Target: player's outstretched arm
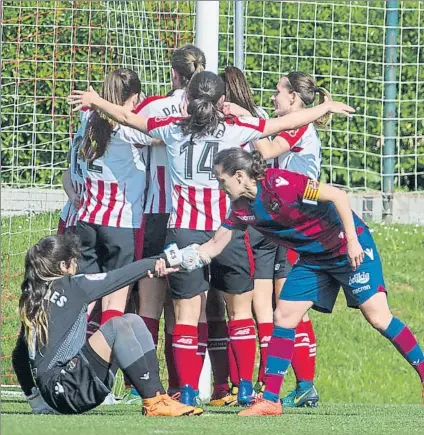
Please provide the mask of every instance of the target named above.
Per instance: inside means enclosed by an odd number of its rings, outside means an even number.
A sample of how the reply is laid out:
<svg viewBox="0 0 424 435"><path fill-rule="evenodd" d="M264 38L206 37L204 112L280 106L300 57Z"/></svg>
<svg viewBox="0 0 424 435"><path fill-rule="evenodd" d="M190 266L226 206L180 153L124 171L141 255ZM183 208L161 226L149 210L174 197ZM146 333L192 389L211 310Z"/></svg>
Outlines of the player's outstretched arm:
<svg viewBox="0 0 424 435"><path fill-rule="evenodd" d="M219 255L229 243L233 236L234 230L229 229L222 226L220 226L218 230L217 230L212 238L207 242L199 246L198 250L201 258L203 253L204 254L211 259Z"/></svg>
<svg viewBox="0 0 424 435"><path fill-rule="evenodd" d="M345 231L347 243L347 253L351 264L354 270L361 264L364 258L364 253L357 236L352 212L347 193L335 187L324 184L320 184L318 201L327 202L332 202L334 205L340 217Z"/></svg>
<svg viewBox="0 0 424 435"><path fill-rule="evenodd" d="M329 112L337 114L342 114L347 116L355 112L355 109L343 103L339 102L331 101L327 99L324 103L318 105L312 108L303 109L277 118L271 119L266 121L264 130L261 137L265 137L276 134L282 131L296 129L302 126L310 124Z"/></svg>
<svg viewBox="0 0 424 435"><path fill-rule="evenodd" d="M140 260L106 273L86 274L75 275L70 278L70 284L80 288L85 295L87 303L100 299L105 296L131 284L146 276L153 277L154 272L162 271L160 276L164 276L170 273L176 272L181 268L177 267L166 267L164 258L157 257L153 257Z"/></svg>
<svg viewBox="0 0 424 435"><path fill-rule="evenodd" d="M104 114L118 123L138 130L148 135L147 124L147 118L141 116L132 112L128 109L122 106L116 105L100 97L98 93L90 86L90 90L88 91L73 90L71 94L68 96L69 104L77 106L72 111L78 111L84 108L96 109L104 113Z"/></svg>

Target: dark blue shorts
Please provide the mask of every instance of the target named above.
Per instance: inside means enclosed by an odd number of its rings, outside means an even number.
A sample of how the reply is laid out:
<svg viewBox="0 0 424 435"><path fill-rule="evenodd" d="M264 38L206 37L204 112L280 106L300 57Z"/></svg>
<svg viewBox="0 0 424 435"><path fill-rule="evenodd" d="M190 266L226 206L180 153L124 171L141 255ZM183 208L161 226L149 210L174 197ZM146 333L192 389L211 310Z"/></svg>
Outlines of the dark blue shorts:
<svg viewBox="0 0 424 435"><path fill-rule="evenodd" d="M368 228L359 237L359 241L365 253L363 262L356 271L352 271L347 255L339 256L333 259L310 261L301 258L293 267L281 291L280 299L291 301L312 301L316 310L324 312L332 312L340 287L342 287L349 307L356 308L378 292L386 292L383 275L381 261L376 246Z"/></svg>

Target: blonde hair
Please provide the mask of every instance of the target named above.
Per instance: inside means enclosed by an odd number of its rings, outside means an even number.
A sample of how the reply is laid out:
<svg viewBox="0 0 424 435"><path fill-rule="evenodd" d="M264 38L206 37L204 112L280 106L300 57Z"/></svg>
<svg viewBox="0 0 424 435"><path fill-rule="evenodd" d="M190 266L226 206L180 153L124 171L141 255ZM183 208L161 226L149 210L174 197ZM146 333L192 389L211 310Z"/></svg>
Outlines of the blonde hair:
<svg viewBox="0 0 424 435"><path fill-rule="evenodd" d="M319 96L318 103L324 102L325 97L332 101L332 97L329 91L322 87L316 85L314 78L310 74L297 71L295 72L291 72L285 76L287 79L287 86L291 92L296 92L305 106L308 106L314 103L317 95ZM331 118L331 113L327 113L315 121L313 124L319 128L324 128L329 125Z"/></svg>

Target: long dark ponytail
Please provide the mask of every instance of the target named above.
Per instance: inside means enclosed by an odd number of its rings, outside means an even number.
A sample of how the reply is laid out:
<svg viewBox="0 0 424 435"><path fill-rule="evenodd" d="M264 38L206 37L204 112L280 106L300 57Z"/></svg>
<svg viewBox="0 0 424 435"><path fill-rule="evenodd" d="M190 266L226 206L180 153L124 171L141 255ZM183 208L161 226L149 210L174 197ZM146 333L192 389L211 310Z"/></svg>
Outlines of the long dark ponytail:
<svg viewBox="0 0 424 435"><path fill-rule="evenodd" d="M78 238L71 234L65 234L60 236L56 235L45 237L27 251L25 259L25 266L24 279L21 285L22 294L19 300L19 311L24 330L28 343L32 343L35 340L44 345L47 341L48 335L48 318L47 314L48 298L52 283L64 275L60 267L62 260L68 268L70 266L72 259L77 259L80 254L80 247Z"/></svg>
<svg viewBox="0 0 424 435"><path fill-rule="evenodd" d="M100 157L104 154L116 124L100 112L95 110L89 119L86 127L80 152L80 157L85 160L91 162ZM127 69L117 69L106 76L100 95L106 100L114 104L122 105L133 95L140 94L141 90L141 83L139 77L134 71Z"/></svg>
<svg viewBox="0 0 424 435"><path fill-rule="evenodd" d="M196 138L200 138L215 132L219 124L223 122L223 115L217 107L218 100L225 94L225 85L222 79L217 75L209 71L202 71L195 75L190 82L187 90L188 102L187 110L188 116L179 122L182 130L185 135L191 135L192 142Z"/></svg>

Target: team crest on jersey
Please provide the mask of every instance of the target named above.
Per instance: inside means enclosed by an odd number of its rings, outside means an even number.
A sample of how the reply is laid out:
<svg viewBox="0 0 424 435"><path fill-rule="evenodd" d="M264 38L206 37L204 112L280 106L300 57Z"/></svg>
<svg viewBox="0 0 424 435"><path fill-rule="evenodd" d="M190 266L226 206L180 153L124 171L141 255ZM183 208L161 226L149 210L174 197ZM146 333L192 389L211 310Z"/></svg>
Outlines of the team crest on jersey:
<svg viewBox="0 0 424 435"><path fill-rule="evenodd" d="M305 189L302 202L305 203L313 204L317 204L317 201L319 197L320 182L313 180L309 180Z"/></svg>
<svg viewBox="0 0 424 435"><path fill-rule="evenodd" d="M166 121L172 117L170 116L157 116L153 119L155 119L155 122L162 122Z"/></svg>
<svg viewBox="0 0 424 435"><path fill-rule="evenodd" d="M106 278L107 273L98 273L96 274L89 274L85 275L86 279L94 281L98 281L103 280Z"/></svg>
<svg viewBox="0 0 424 435"><path fill-rule="evenodd" d="M293 130L287 130L286 132L289 136L294 137L296 137L297 133L298 135L299 129L295 129Z"/></svg>
<svg viewBox="0 0 424 435"><path fill-rule="evenodd" d="M76 369L78 363L78 359L79 358L75 357L69 361L66 367L66 370L69 372L71 372Z"/></svg>

